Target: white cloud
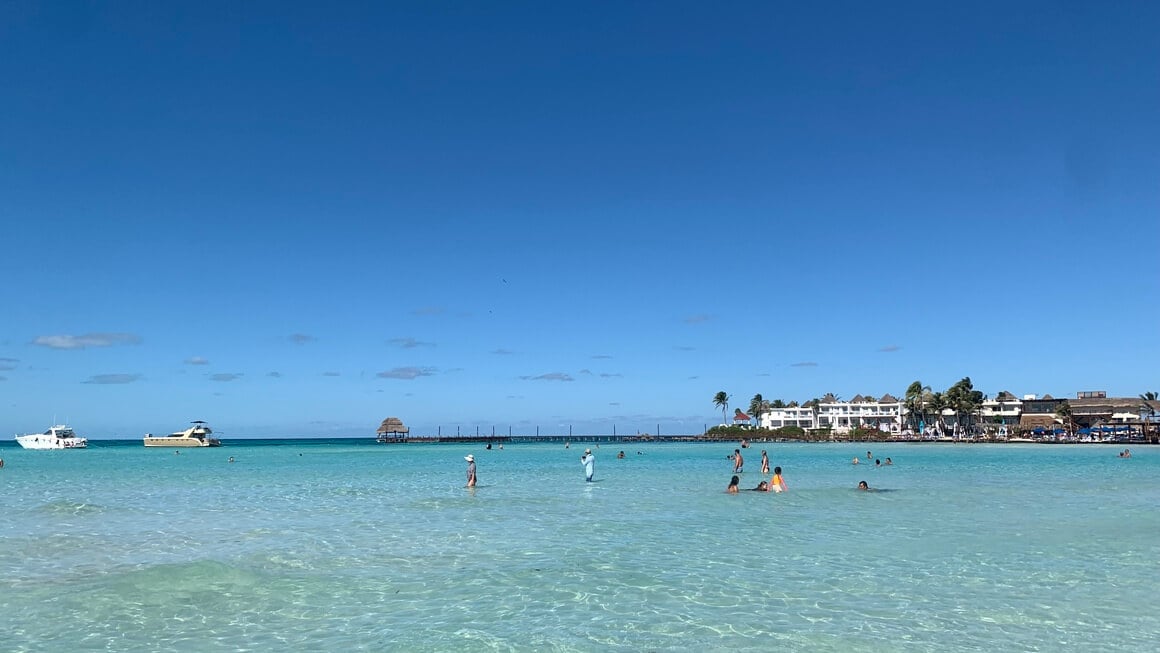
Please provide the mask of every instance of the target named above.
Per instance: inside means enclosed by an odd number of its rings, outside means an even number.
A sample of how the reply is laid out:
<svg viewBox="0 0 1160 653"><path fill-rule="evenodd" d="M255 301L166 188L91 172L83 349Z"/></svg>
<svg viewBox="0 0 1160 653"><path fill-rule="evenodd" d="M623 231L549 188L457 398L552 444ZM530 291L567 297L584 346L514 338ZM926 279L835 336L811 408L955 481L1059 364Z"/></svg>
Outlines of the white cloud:
<svg viewBox="0 0 1160 653"><path fill-rule="evenodd" d="M710 320L711 316L707 314L698 314L689 316L683 319L684 323L689 324L693 324L702 323Z"/></svg>
<svg viewBox="0 0 1160 653"><path fill-rule="evenodd" d="M559 372L552 373L548 373L535 376L521 376L520 379L525 380L559 381L568 382L574 381L574 378L570 374Z"/></svg>
<svg viewBox="0 0 1160 653"><path fill-rule="evenodd" d="M203 357L199 356L194 356L189 358L184 361L186 364L193 365L205 365L209 364L209 360Z"/></svg>
<svg viewBox="0 0 1160 653"><path fill-rule="evenodd" d="M272 371L266 374L267 377L277 378L281 378L283 376L281 372L276 371Z"/></svg>
<svg viewBox="0 0 1160 653"><path fill-rule="evenodd" d="M877 351L885 353L889 353L898 351L903 347L896 345L888 345L880 348Z"/></svg>
<svg viewBox="0 0 1160 653"><path fill-rule="evenodd" d="M289 336L290 341L295 344L300 345L316 341L316 337L306 334L298 333L294 333Z"/></svg>
<svg viewBox="0 0 1160 653"><path fill-rule="evenodd" d="M57 349L83 349L89 347L105 347L124 344L131 345L141 344L142 340L138 335L127 333L91 333L77 336L69 335L58 335L38 336L31 344Z"/></svg>
<svg viewBox="0 0 1160 653"><path fill-rule="evenodd" d="M818 363L810 361L806 361L804 362L800 362L794 363L789 366L793 367L817 367Z"/></svg>
<svg viewBox="0 0 1160 653"><path fill-rule="evenodd" d="M406 367L397 367L390 370L377 373L377 377L382 378L408 380L413 380L420 377L431 376L435 374L436 369L428 367L417 367L410 366Z"/></svg>
<svg viewBox="0 0 1160 653"><path fill-rule="evenodd" d="M496 355L513 355L517 352L502 348L498 348L489 352Z"/></svg>
<svg viewBox="0 0 1160 653"><path fill-rule="evenodd" d="M243 377L243 373L217 373L209 376L210 380L217 382L231 382Z"/></svg>
<svg viewBox="0 0 1160 653"><path fill-rule="evenodd" d="M11 358L0 358L0 370L8 371L9 370L15 370L17 366L16 364L19 363L19 359Z"/></svg>
<svg viewBox="0 0 1160 653"><path fill-rule="evenodd" d="M435 346L435 343L431 342L420 341L412 337L401 337L388 340L389 344L397 346L401 348L408 349L424 346Z"/></svg>
<svg viewBox="0 0 1160 653"><path fill-rule="evenodd" d="M81 382L85 384L126 384L136 382L143 377L139 374L102 374L91 376L88 380Z"/></svg>

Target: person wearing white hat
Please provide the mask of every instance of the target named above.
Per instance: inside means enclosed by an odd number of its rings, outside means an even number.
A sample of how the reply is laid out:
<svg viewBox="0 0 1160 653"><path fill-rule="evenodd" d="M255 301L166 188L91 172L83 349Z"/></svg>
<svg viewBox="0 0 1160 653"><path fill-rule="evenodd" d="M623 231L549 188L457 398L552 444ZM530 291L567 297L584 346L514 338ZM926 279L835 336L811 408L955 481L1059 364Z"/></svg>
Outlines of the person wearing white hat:
<svg viewBox="0 0 1160 653"><path fill-rule="evenodd" d="M477 481L475 460L473 454L469 454L464 458L468 462L466 473L467 483L466 487L473 488L476 486Z"/></svg>
<svg viewBox="0 0 1160 653"><path fill-rule="evenodd" d="M581 458L581 462L585 468L586 480L588 482L592 482L594 474L594 456L592 453L591 449L586 449Z"/></svg>

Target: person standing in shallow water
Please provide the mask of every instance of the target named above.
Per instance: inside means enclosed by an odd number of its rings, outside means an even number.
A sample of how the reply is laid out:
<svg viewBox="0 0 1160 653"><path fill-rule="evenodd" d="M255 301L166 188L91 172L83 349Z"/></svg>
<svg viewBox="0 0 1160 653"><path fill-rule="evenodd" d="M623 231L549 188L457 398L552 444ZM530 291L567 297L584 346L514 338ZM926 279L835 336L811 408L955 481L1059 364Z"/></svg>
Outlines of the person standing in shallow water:
<svg viewBox="0 0 1160 653"><path fill-rule="evenodd" d="M769 462L766 450L761 450L761 475L769 474L770 472Z"/></svg>
<svg viewBox="0 0 1160 653"><path fill-rule="evenodd" d="M734 463L734 468L733 470L735 474L743 473L743 466L744 462L743 457L739 449L735 449L733 457Z"/></svg>
<svg viewBox="0 0 1160 653"><path fill-rule="evenodd" d="M470 488L474 488L477 483L476 466L474 456L470 454L464 457L467 462L466 477L467 482L466 487Z"/></svg>
<svg viewBox="0 0 1160 653"><path fill-rule="evenodd" d="M774 468L773 472L773 476L767 486L767 491L775 492L779 493L787 490L787 487L782 476L782 470L780 466Z"/></svg>
<svg viewBox="0 0 1160 653"><path fill-rule="evenodd" d="M581 462L584 467L587 482L592 482L594 478L594 456L592 453L591 449L586 449L584 454L581 457Z"/></svg>

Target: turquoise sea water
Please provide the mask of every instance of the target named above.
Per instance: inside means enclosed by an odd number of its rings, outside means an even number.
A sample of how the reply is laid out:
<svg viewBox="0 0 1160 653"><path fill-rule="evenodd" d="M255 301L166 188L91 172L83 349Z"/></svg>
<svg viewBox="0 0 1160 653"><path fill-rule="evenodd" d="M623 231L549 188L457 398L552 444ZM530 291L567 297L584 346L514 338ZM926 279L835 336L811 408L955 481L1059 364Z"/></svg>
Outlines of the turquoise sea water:
<svg viewBox="0 0 1160 653"><path fill-rule="evenodd" d="M343 441L262 444L230 441L223 448L182 451L96 442L86 451L36 452L0 446L0 611L5 651L407 650L632 651L1155 651L1160 643L1156 562L1160 555L1160 449L1139 446L1130 460L1119 459L1113 446L874 444L874 456L894 458L894 467L851 466L869 445L767 444L772 464L782 466L790 492L724 494L732 470L729 444L607 444L596 450L596 483L585 483L579 457L586 445L514 444L488 451L480 445L388 445ZM761 445L747 450L742 488L757 484ZM477 456L480 488L463 489L466 453ZM852 489L863 479L887 492L864 493Z"/></svg>

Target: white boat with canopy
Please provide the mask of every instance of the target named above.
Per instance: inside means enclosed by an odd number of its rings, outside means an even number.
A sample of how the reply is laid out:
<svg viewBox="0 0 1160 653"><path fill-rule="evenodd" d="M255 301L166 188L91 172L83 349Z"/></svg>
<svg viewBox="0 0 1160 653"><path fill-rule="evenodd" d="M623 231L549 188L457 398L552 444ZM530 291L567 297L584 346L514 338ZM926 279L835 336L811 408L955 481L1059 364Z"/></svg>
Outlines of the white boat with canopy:
<svg viewBox="0 0 1160 653"><path fill-rule="evenodd" d="M23 448L37 450L70 449L80 449L87 448L87 439L76 435L73 429L65 425L55 425L43 433L23 435L17 435L15 439Z"/></svg>
<svg viewBox="0 0 1160 653"><path fill-rule="evenodd" d="M193 422L191 427L183 431L170 434L166 436L155 436L147 433L144 438L144 446L149 447L214 447L221 446L221 440L211 437L213 431L204 421L198 420Z"/></svg>

